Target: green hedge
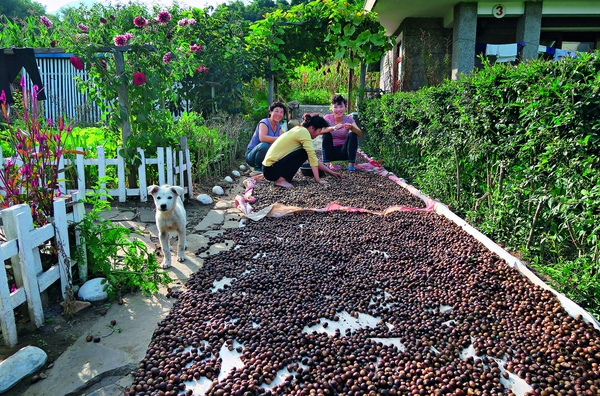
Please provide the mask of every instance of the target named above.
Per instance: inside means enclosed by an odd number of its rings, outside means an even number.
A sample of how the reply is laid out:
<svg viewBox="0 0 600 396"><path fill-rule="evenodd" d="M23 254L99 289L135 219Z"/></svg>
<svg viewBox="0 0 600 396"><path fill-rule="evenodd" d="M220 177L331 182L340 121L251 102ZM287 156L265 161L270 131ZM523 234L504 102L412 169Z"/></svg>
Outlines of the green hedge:
<svg viewBox="0 0 600 396"><path fill-rule="evenodd" d="M600 51L590 54L581 54L578 59L564 59L558 62L534 61L513 66L504 64L487 65L467 77L415 92L391 94L378 99L364 101L360 109L360 121L366 133L361 147L371 156L384 162L386 167L430 196L447 204L458 214L506 248L520 254L539 272L552 278L552 284L598 317L600 312L599 251L600 211L600 149Z"/></svg>

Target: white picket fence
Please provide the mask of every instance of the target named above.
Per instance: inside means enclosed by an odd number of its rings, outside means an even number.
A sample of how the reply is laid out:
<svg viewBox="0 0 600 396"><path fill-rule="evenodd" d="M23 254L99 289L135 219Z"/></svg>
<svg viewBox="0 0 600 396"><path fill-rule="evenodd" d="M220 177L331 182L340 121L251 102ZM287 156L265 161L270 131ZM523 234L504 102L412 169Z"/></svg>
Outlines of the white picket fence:
<svg viewBox="0 0 600 396"><path fill-rule="evenodd" d="M107 188L106 183L101 183L100 188L112 197L118 198L119 202L125 202L128 197L139 197L141 202L146 202L148 198L147 190L148 180L147 173L152 167L156 167L159 185L165 184L181 186L189 197L193 196L191 163L190 154L185 137L182 141L182 150L174 150L170 147L157 147L157 158L146 158L144 150L138 148L137 151L140 159L140 163L137 168L137 187L129 189L126 185L126 164L124 159L120 154L115 158L106 158L104 147L97 146L97 156L93 158L86 158L84 154L76 154L74 159L62 157L59 166L59 186L61 194L73 194L77 192L93 192L95 187L86 179L85 168L96 167L99 181L106 176L109 167L116 167L116 176L117 188ZM76 180L67 180L64 169L73 165L76 175ZM7 162L2 156L2 152L0 147L0 168ZM0 179L0 193L3 193L3 185ZM85 152L82 148L76 148L79 153Z"/></svg>
<svg viewBox="0 0 600 396"><path fill-rule="evenodd" d="M85 215L84 203L80 201L80 194L73 194L69 203L66 196L58 199L54 202L54 222L35 229L29 205L21 204L0 211L2 222L1 230L7 240L0 244L0 261L3 265L0 269L0 326L5 345L12 347L18 343L15 309L26 302L31 322L40 328L44 323L44 317L42 301L42 293L59 279L61 291L64 299L67 286L73 284L70 281L73 268L78 265L80 280L84 282L87 278L87 262L74 262L69 241L69 227L74 223L81 221ZM58 251L57 262L44 271L40 254L40 247L45 248L53 239ZM9 284L6 266L3 263L10 259L15 284ZM80 239L77 231L74 229L76 245L80 245Z"/></svg>
<svg viewBox="0 0 600 396"><path fill-rule="evenodd" d="M38 327L42 326L44 319L41 294L56 281L60 278L63 297L70 278L70 270L75 264L72 259L68 236L68 224L81 221L85 215L85 208L81 200L87 192L95 191L86 178L85 169L95 168L99 180L108 174L109 167L116 167L117 187L107 189L105 184L99 185L107 194L123 202L129 197L136 196L143 202L148 201L147 184L147 172L156 166L159 184L180 185L190 198L193 194L190 155L186 140L182 139L182 150L174 150L169 147L158 147L156 158L146 158L143 150L137 149L141 161L137 169L138 184L136 188L126 188L126 164L123 157L106 158L104 147L98 146L96 158L85 158L84 154L76 154L74 158L63 158L59 164L59 186L62 198L57 199L54 205L54 222L39 228L34 228L30 207L24 204L14 206L1 211L2 225L0 233L6 237L6 242L0 243L0 264L10 259L16 288L12 293L5 266L0 267L0 325L5 344L13 347L18 341L14 310L26 301L31 321ZM61 246L64 254L59 254L58 263L43 272L40 255L40 246L45 245L56 237L56 245ZM65 166L73 167L77 180L65 180ZM78 263L81 282L87 279L87 263ZM8 160L3 158L0 147L0 170ZM65 197L72 197L72 203L67 206ZM76 239L79 245L79 234L74 230ZM4 193L0 180L0 193ZM70 266L65 263L66 259L71 261ZM67 214L67 207L74 209ZM85 152L81 148L77 152Z"/></svg>

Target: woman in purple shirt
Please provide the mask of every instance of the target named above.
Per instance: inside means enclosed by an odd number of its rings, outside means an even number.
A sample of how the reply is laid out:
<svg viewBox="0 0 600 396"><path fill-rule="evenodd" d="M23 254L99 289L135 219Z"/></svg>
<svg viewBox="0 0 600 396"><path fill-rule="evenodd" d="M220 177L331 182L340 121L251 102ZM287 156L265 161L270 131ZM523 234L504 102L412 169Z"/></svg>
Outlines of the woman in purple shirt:
<svg viewBox="0 0 600 396"><path fill-rule="evenodd" d="M322 130L322 143L323 163L329 166L330 161L347 160L348 164L347 171L355 171L354 167L358 146L358 137L362 137L362 131L357 125L352 117L344 114L347 106L347 101L342 95L334 95L331 101L332 105L332 114L328 114L323 117L330 126Z"/></svg>
<svg viewBox="0 0 600 396"><path fill-rule="evenodd" d="M273 142L278 138L281 133L281 127L280 123L287 112L286 106L281 102L273 102L269 107L269 117L261 120L258 124L247 148L245 159L248 165L254 168L255 172L262 172L262 163L266 153Z"/></svg>

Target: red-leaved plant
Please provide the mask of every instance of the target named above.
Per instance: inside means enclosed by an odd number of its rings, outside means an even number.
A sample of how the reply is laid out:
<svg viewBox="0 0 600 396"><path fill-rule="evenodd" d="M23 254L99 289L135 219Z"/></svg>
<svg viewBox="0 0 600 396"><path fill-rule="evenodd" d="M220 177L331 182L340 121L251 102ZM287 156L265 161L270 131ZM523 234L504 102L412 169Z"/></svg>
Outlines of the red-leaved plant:
<svg viewBox="0 0 600 396"><path fill-rule="evenodd" d="M6 124L6 134L10 143L14 148L14 155L4 160L0 165L0 210L17 204L26 203L30 205L35 224L40 226L48 223L48 217L53 216L53 201L55 197L60 195L59 184L59 161L66 151L62 143L71 131L71 127L65 125L61 116L56 125L52 119L43 119L38 112L37 99L38 86L33 86L33 93L28 91L23 77L21 81L22 93L22 112L17 114L19 126L13 125L9 116L5 92L0 92L0 105Z"/></svg>

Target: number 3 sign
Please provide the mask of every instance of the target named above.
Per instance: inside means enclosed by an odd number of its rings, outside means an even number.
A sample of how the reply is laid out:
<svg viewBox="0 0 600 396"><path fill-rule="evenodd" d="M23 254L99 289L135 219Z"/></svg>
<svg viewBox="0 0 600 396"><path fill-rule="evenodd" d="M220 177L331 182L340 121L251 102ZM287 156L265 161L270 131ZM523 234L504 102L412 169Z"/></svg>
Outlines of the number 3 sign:
<svg viewBox="0 0 600 396"><path fill-rule="evenodd" d="M498 4L494 6L492 12L495 18L502 18L504 17L506 13L505 6L502 4Z"/></svg>

